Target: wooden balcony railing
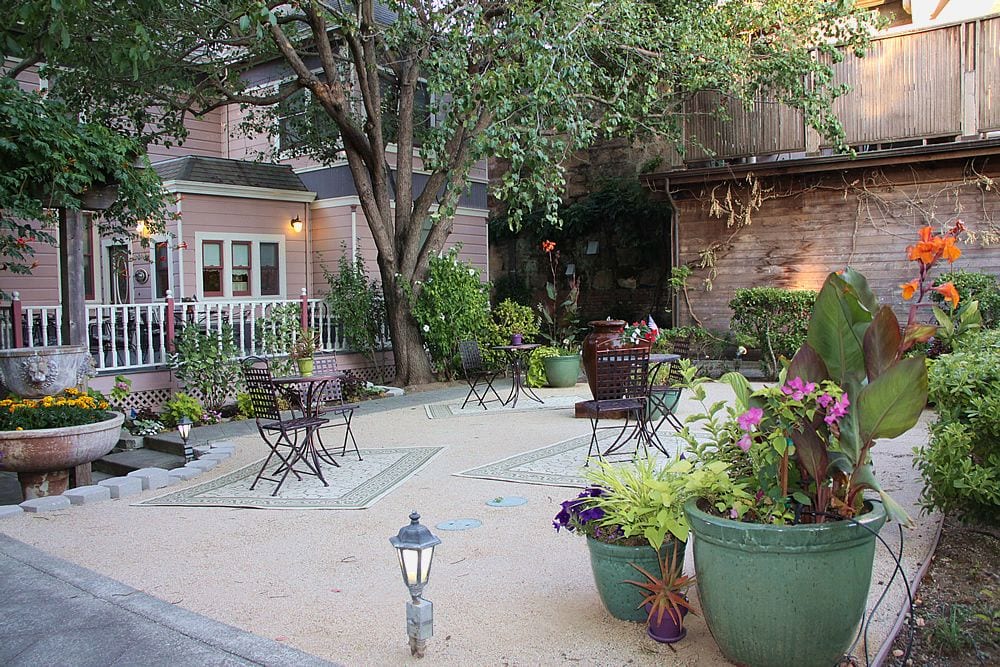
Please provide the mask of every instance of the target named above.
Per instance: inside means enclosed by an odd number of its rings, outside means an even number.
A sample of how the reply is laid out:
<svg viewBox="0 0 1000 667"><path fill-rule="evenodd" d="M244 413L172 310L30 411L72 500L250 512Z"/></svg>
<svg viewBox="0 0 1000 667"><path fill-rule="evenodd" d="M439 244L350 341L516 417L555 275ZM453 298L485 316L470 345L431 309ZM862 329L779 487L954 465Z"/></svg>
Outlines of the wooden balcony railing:
<svg viewBox="0 0 1000 667"><path fill-rule="evenodd" d="M871 146L926 141L951 141L960 137L981 137L1000 128L1000 14L965 22L885 35L874 39L870 49L863 59L847 52L843 61L833 66L835 83L847 83L853 90L836 101L833 108L845 128L847 144L864 150ZM816 133L805 127L801 113L777 103L760 100L747 110L737 102L716 93L706 92L694 96L688 103L684 134L686 154L683 159L675 153L665 156L671 167L731 159L782 154L816 154L823 147ZM725 110L726 120L713 113L720 107Z"/></svg>

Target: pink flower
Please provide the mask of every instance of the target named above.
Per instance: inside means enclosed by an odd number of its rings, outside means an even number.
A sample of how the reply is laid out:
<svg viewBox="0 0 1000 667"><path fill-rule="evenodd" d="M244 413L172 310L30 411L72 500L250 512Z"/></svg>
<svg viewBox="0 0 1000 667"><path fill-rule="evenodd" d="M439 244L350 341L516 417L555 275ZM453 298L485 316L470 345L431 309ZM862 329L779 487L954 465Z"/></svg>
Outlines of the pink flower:
<svg viewBox="0 0 1000 667"><path fill-rule="evenodd" d="M752 442L750 435L748 433L743 435L737 443L737 445L742 451L746 452L751 448Z"/></svg>
<svg viewBox="0 0 1000 667"><path fill-rule="evenodd" d="M763 416L763 409L759 407L753 407L748 410L737 418L737 422L740 429L749 432L756 426L760 424Z"/></svg>
<svg viewBox="0 0 1000 667"><path fill-rule="evenodd" d="M837 422L846 415L847 409L850 404L847 394L843 394L828 410L826 417L824 417L824 420L829 426Z"/></svg>
<svg viewBox="0 0 1000 667"><path fill-rule="evenodd" d="M817 402L821 407L826 408L834 401L833 397L829 393L825 393L816 398Z"/></svg>
<svg viewBox="0 0 1000 667"><path fill-rule="evenodd" d="M735 520L739 518L739 514L735 508L731 508L729 514L730 518Z"/></svg>
<svg viewBox="0 0 1000 667"><path fill-rule="evenodd" d="M781 387L781 391L786 395L791 396L793 400L799 401L803 399L805 395L811 393L816 390L817 385L814 383L805 383L800 377L796 377Z"/></svg>

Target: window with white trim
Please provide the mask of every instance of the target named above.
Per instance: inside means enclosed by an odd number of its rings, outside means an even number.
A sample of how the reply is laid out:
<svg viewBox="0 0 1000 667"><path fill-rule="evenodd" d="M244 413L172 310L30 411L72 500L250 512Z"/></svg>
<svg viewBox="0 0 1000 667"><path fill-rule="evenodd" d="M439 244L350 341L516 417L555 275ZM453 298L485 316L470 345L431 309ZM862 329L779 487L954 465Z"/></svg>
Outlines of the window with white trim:
<svg viewBox="0 0 1000 667"><path fill-rule="evenodd" d="M218 297L226 298L255 297L281 297L286 293L285 258L285 244L283 235L256 234L228 234L195 232L196 242L200 247L200 252L196 255L197 293L205 298Z"/></svg>

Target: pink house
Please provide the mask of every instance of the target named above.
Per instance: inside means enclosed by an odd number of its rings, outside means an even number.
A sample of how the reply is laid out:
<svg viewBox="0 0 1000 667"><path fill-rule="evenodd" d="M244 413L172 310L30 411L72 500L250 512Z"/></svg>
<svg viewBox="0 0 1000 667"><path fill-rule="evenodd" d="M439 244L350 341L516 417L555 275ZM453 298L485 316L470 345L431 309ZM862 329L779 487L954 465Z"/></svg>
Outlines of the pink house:
<svg viewBox="0 0 1000 667"><path fill-rule="evenodd" d="M266 138L236 135L241 110L231 106L188 120L189 139L180 147L151 146L149 156L174 204L164 234L150 235L142 228L136 231L144 238L126 245L102 237L94 224L85 242L85 279L91 347L100 375L92 384L105 389L115 374L128 373L136 390L153 392L145 403L153 406L173 384L164 365L174 321L195 320L210 328L231 322L244 354L258 350L254 323L280 303L299 303L303 320L320 330L323 348L343 352L345 366L360 365L337 335L336 314L328 312L322 298L326 291L324 267L334 270L343 251L364 257L371 276L378 278L374 244L345 161L326 166L298 158L272 164L252 159L267 147ZM61 339L59 248L38 246L35 259L40 263L31 276L3 275L3 289L18 296L10 308L0 309L0 347L59 344ZM459 207L449 245L462 243L462 256L488 276L486 163L474 167ZM21 79L26 88L39 85L38 77L28 73ZM286 138L283 122L276 133L279 142ZM358 369L373 376L375 369Z"/></svg>

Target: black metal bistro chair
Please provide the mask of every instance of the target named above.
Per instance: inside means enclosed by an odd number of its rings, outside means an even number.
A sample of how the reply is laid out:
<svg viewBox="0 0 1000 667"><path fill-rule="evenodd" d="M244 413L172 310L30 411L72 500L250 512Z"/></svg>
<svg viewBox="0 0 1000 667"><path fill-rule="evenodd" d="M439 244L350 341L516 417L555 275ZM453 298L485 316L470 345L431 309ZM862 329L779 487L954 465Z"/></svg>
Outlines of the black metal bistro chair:
<svg viewBox="0 0 1000 667"><path fill-rule="evenodd" d="M494 380L504 371L487 366L482 357L477 340L464 340L459 342L459 351L464 376L470 388L461 408L462 410L474 394L478 403L483 409L487 409L486 403L495 402L503 403L503 400L496 391L493 385ZM489 392L493 393L496 399L488 399ZM482 393L478 390L483 384Z"/></svg>
<svg viewBox="0 0 1000 667"><path fill-rule="evenodd" d="M316 434L319 442L320 457L333 462L332 455L327 449L322 440L321 432L327 429L344 427L345 431L340 456L345 457L349 440L358 456L359 461L363 460L353 434L351 425L354 410L359 407L357 403L345 403L343 395L343 381L338 377L326 383L320 392L317 400L318 406L316 414L331 417L329 421L318 429ZM328 354L314 357L314 373L318 375L324 375L338 372L336 354Z"/></svg>
<svg viewBox="0 0 1000 667"><path fill-rule="evenodd" d="M589 415L592 428L592 436L588 453L588 463L591 456L604 458L617 453L622 446L633 439L637 439L636 448L632 455L637 454L640 446L647 448L650 443L646 411L648 391L649 349L645 347L600 350L596 352L595 368L596 372L595 389L595 399L583 402L583 410ZM603 430L619 430L618 436L602 450L597 433ZM620 419L623 415L624 421L623 425L599 426L602 419Z"/></svg>
<svg viewBox="0 0 1000 667"><path fill-rule="evenodd" d="M317 417L305 416L286 418L282 416L278 401L278 395L266 360L259 357L249 357L243 361L242 369L245 387L250 397L259 433L271 451L250 487L251 491L262 478L276 483L272 496L276 496L290 472L300 481L302 474L316 475L327 487L315 450L309 451L308 443L313 432L329 420ZM273 471L268 472L275 457L280 462ZM304 469L295 467L300 461L305 465Z"/></svg>
<svg viewBox="0 0 1000 667"><path fill-rule="evenodd" d="M650 416L650 434L660 450L665 451L659 439L658 432L661 426L666 422L676 431L682 430L683 426L675 411L681 397L683 376L678 362L670 362L665 378L659 379L653 374L650 375L649 402L650 411L658 413L658 416ZM683 359L689 358L690 350L690 340L685 337L674 340L671 352L678 355Z"/></svg>

